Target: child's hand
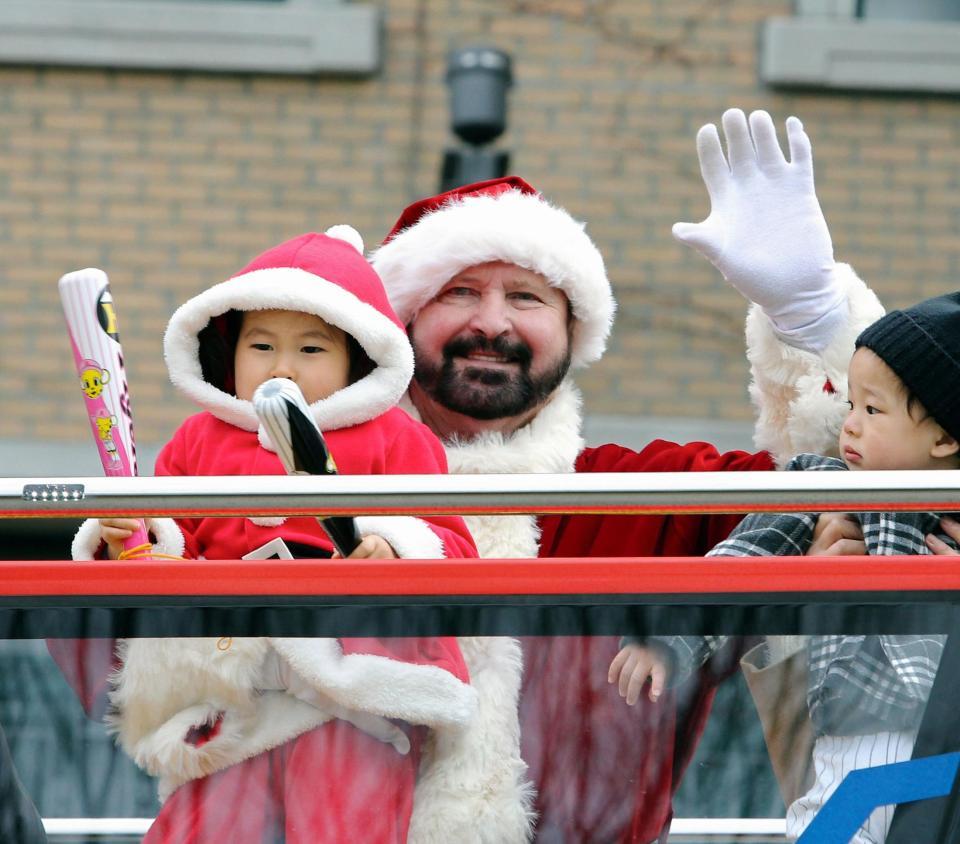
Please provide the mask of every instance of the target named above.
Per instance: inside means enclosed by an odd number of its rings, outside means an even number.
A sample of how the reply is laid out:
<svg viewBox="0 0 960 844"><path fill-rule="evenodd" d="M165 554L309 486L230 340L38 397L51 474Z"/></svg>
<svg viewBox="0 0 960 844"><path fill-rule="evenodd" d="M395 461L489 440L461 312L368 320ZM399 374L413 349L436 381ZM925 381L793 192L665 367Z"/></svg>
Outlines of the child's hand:
<svg viewBox="0 0 960 844"><path fill-rule="evenodd" d="M397 559L398 557L391 545L384 539L378 535L373 534L365 536L355 550L349 555L349 559ZM340 558L341 556L336 550L333 555L333 558Z"/></svg>
<svg viewBox="0 0 960 844"><path fill-rule="evenodd" d="M141 526L139 520L131 518L113 518L99 519L101 539L106 543L109 558L114 560L118 558L123 550L123 542L134 534Z"/></svg>
<svg viewBox="0 0 960 844"><path fill-rule="evenodd" d="M619 682L619 695L624 698L629 706L635 705L646 680L650 678L649 700L656 702L662 694L669 669L669 662L657 649L637 644L627 644L612 660L608 673L608 683Z"/></svg>
<svg viewBox="0 0 960 844"><path fill-rule="evenodd" d="M859 520L847 513L823 513L818 516L811 545L805 554L812 556L858 555L867 555L862 528Z"/></svg>

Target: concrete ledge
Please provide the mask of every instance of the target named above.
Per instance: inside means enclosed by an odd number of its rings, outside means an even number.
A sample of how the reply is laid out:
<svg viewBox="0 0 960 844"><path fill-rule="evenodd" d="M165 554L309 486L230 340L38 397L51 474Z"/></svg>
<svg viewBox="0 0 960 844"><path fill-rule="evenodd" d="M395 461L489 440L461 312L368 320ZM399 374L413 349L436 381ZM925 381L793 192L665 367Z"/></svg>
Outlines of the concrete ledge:
<svg viewBox="0 0 960 844"><path fill-rule="evenodd" d="M748 422L677 417L640 417L590 414L584 419L584 436L588 444L594 446L612 442L637 450L657 438L683 443L693 441L708 441L722 450L740 449L751 450L753 424ZM70 442L41 442L17 439L0 439L0 463L5 477L98 477L104 474L95 448L88 438ZM152 476L155 461L162 444L152 443L138 443L137 454L139 473L144 476Z"/></svg>
<svg viewBox="0 0 960 844"><path fill-rule="evenodd" d="M960 22L946 21L929 22L790 17L769 19L765 22L761 37L760 74L763 83L779 86L813 86L829 88L951 93L960 91Z"/></svg>
<svg viewBox="0 0 960 844"><path fill-rule="evenodd" d="M617 415L593 415L586 416L584 423L584 437L590 447L612 442L638 451L655 439L663 439L682 444L695 441L705 441L714 445L721 451L738 450L755 451L752 443L753 423L727 420L716 420L682 417L632 417Z"/></svg>
<svg viewBox="0 0 960 844"><path fill-rule="evenodd" d="M0 463L3 467L3 477L49 477L60 478L83 477L99 477L104 475L95 444L88 438L74 442L57 442L10 439L0 440ZM153 474L155 460L162 446L154 444L137 444L137 459L139 474L149 476Z"/></svg>
<svg viewBox="0 0 960 844"><path fill-rule="evenodd" d="M114 0L8 0L0 4L0 63L58 64L86 66L293 74L327 72L370 74L379 69L381 14L379 6L334 2L188 2L118 2Z"/></svg>

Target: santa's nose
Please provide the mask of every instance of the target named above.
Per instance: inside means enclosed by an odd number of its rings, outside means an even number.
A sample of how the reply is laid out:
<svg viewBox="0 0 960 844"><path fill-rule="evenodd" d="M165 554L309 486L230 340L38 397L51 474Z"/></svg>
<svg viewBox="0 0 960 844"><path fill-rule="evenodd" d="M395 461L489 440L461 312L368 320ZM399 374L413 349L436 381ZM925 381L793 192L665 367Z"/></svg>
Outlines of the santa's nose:
<svg viewBox="0 0 960 844"><path fill-rule="evenodd" d="M506 304L500 296L482 296L471 316L469 327L474 332L491 338L500 336L509 332L513 326L508 314Z"/></svg>

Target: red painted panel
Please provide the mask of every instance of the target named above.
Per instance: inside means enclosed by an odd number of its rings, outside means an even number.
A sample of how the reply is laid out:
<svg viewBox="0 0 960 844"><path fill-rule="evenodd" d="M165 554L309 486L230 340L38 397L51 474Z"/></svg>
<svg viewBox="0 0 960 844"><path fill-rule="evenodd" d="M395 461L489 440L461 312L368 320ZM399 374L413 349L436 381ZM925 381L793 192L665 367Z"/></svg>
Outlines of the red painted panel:
<svg viewBox="0 0 960 844"><path fill-rule="evenodd" d="M263 595L359 596L392 595L420 596L749 593L863 591L960 591L960 571L955 558L907 557L847 557L806 559L781 557L742 559L665 558L647 559L614 558L533 560L379 561L341 561L273 560L269 561L37 562L0 561L0 596L53 595L196 595L200 596Z"/></svg>

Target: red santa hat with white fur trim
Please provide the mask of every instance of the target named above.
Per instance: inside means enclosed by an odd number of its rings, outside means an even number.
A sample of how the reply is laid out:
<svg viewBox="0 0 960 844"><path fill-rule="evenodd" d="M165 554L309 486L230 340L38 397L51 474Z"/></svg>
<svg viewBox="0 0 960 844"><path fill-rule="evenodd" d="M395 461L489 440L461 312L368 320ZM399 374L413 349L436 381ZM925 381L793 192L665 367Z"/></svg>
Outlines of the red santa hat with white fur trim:
<svg viewBox="0 0 960 844"><path fill-rule="evenodd" d="M521 178L512 176L469 185L413 203L405 210L382 246L371 255L371 263L382 279L394 309L405 325L458 273L471 266L494 261L512 263L542 275L551 286L564 291L570 303L574 320L572 366L583 367L602 357L613 321L616 306L601 254L581 224L560 208L552 205Z"/></svg>
<svg viewBox="0 0 960 844"><path fill-rule="evenodd" d="M310 407L320 430L333 430L369 421L394 406L406 390L413 372L413 354L403 326L390 306L380 278L363 257L363 244L359 234L347 225L331 227L325 234L307 233L265 251L229 280L217 284L184 303L171 317L164 339L164 352L171 380L181 392L220 419L247 431L258 431L259 422L252 404L233 395L232 347L230 340L230 313L253 310L282 309L314 314L353 337L375 365L370 373L328 397L314 402ZM222 361L214 368L207 348L212 340L220 341Z"/></svg>

